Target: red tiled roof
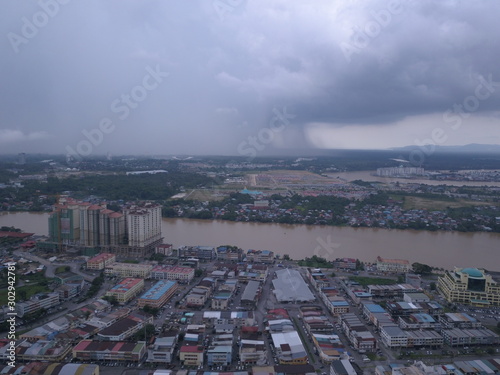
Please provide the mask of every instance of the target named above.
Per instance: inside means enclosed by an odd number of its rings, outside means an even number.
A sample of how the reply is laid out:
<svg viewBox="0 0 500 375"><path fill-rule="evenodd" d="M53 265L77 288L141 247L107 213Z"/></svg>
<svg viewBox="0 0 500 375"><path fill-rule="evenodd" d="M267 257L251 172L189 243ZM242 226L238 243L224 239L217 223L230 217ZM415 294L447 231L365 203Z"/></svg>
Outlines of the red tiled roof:
<svg viewBox="0 0 500 375"><path fill-rule="evenodd" d="M91 340L82 340L75 346L73 350L77 351L80 350L85 350L88 345L93 341Z"/></svg>
<svg viewBox="0 0 500 375"><path fill-rule="evenodd" d="M0 231L0 237L4 237L21 238L26 238L31 236L35 234L33 233L24 233L18 232L4 231Z"/></svg>
<svg viewBox="0 0 500 375"><path fill-rule="evenodd" d="M198 346L191 346L185 345L181 347L180 352L194 352L198 353L202 352L202 348Z"/></svg>

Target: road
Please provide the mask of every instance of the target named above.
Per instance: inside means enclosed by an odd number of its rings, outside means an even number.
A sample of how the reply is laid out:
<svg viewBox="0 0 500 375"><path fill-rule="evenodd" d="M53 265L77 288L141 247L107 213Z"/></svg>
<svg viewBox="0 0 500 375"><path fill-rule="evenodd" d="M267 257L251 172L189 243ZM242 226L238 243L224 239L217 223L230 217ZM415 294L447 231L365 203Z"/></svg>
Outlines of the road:
<svg viewBox="0 0 500 375"><path fill-rule="evenodd" d="M270 266L268 270L268 275L262 286L262 292L254 313L255 319L257 323L259 332L265 333L264 318L266 314L267 310L271 310L275 308L274 300L276 302L274 295L272 291L272 281L275 270L279 268ZM269 350L267 350L267 358L268 364L272 365L275 363L273 358L273 354L271 350L271 343L266 334L262 334L262 339Z"/></svg>
<svg viewBox="0 0 500 375"><path fill-rule="evenodd" d="M98 292L96 296L92 298L78 304L70 301L65 301L62 305L64 308L60 311L54 312L56 313L46 315L39 320L31 324L26 324L21 326L20 329L32 329L47 323L65 315L71 312L78 310L92 302L104 296L105 294L114 284L110 281L106 280L101 287L100 291Z"/></svg>
<svg viewBox="0 0 500 375"><path fill-rule="evenodd" d="M26 324L19 327L18 330L32 329L47 323L76 310L80 309L84 306L104 296L107 291L114 285L111 281L105 280L100 290L95 297L92 298L78 304L68 301L61 304L62 310L46 315L39 320L31 324ZM80 271L81 263L52 263L45 259L30 253L19 250L14 251L15 256L16 255L32 261L37 262L46 266L45 275L46 277L51 278L55 277L55 270L60 266L70 266L72 272L82 276L86 281L90 282L97 276L86 274ZM3 336L3 331L0 335Z"/></svg>
<svg viewBox="0 0 500 375"><path fill-rule="evenodd" d="M295 321L297 329L305 340L304 344L309 350L314 358L311 363L319 373L328 372L320 361L318 356L314 354L314 348L309 334L298 318L301 304L286 304L278 303L272 290L272 281L275 271L282 268L270 264L267 277L263 284L261 297L255 306L255 319L260 332L265 332L264 318L268 310L280 308L287 310L291 320ZM407 363L409 360L396 360L398 353L382 346L379 334L375 332L373 326L365 324L368 330L376 337L379 344L379 349L388 360L383 362L375 361L363 363L361 355L355 351L350 349L351 345L344 333L337 329L333 329L351 356L359 366L365 369L372 368L378 364L393 363ZM172 313L178 319L186 310L176 306L176 302L181 300L190 289L200 281L202 276L194 279L190 285L181 285L177 293L167 304L164 309L154 321L156 327L161 327L165 324L173 329L180 329L183 327L169 319ZM89 275L80 271L81 263L52 263L33 254L17 250L15 254L24 258L41 263L47 267L46 272L46 277L54 277L55 270L60 266L70 266L73 272L82 276L88 281L94 280L95 275ZM69 312L74 311L103 296L116 282L106 279L98 294L94 298L78 304L71 302L64 303L65 309L42 319L32 326L22 326L29 329L55 319ZM311 290L315 295L317 301L313 304L320 306L324 314L334 326L336 322L336 318L332 316L320 297L319 292L311 286L306 276L307 270L290 262L283 262L289 267L298 269ZM426 356L425 349L422 353L422 358L432 363L448 363L461 359L471 359L471 356L438 359ZM267 360L270 365L275 364L271 347L271 343L267 334L263 334L262 338L267 346ZM331 277L328 273L332 270L326 270L325 274L332 285L342 291L342 284L337 277ZM358 308L351 304L351 312L355 313L362 322L366 322ZM244 286L239 296L233 296L233 302L230 308L238 306ZM156 281L148 279L146 288ZM120 368L107 368L106 371L116 371ZM203 314L203 310L196 315ZM129 307L133 306L132 302Z"/></svg>
<svg viewBox="0 0 500 375"><path fill-rule="evenodd" d="M318 291L310 284L307 275L307 270L301 267L300 271L303 278L315 296L317 300L315 304L321 307L323 311L323 315L328 318L333 327L337 323L336 319L330 312L324 303ZM341 330L334 328L333 332L338 335L340 340L348 353L350 357L354 358L355 362L360 365L363 363L362 360L361 355L354 351L347 337ZM336 287L340 290L340 285L338 284L338 280L329 276L327 271L324 271L325 275L329 280L331 285ZM324 371L323 367L320 360L318 356L316 356L318 362L316 368Z"/></svg>
<svg viewBox="0 0 500 375"><path fill-rule="evenodd" d="M34 262L38 262L46 267L45 276L49 278L55 277L55 273L56 269L60 266L69 266L72 272L81 276L87 281L91 281L96 277L82 272L80 271L81 263L74 262L66 263L52 263L45 259L37 256L28 252L26 252L19 250L17 250L13 253L18 256Z"/></svg>

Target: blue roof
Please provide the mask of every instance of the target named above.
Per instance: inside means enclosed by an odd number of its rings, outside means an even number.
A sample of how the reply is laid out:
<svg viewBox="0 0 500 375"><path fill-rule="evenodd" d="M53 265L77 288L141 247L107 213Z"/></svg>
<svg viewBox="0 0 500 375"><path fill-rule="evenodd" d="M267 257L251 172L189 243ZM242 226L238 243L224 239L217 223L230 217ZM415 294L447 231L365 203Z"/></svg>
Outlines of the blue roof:
<svg viewBox="0 0 500 375"><path fill-rule="evenodd" d="M435 309L442 309L443 307L442 305L434 301L431 301L427 303L429 306Z"/></svg>
<svg viewBox="0 0 500 375"><path fill-rule="evenodd" d="M479 269L475 268L463 268L460 272L468 274L471 277L478 278L482 278L483 276L483 274Z"/></svg>
<svg viewBox="0 0 500 375"><path fill-rule="evenodd" d="M146 299L159 300L164 294L176 285L176 282L167 280L160 280L139 298Z"/></svg>
<svg viewBox="0 0 500 375"><path fill-rule="evenodd" d="M473 317L466 313L461 313L465 318L473 322L476 322L477 320L477 319Z"/></svg>
<svg viewBox="0 0 500 375"><path fill-rule="evenodd" d="M215 248L210 246L196 246L196 248L200 249L198 250L203 250L208 251L215 250Z"/></svg>
<svg viewBox="0 0 500 375"><path fill-rule="evenodd" d="M240 193L244 194L257 195L261 195L264 193L257 191L252 191L245 188L246 189L241 190Z"/></svg>
<svg viewBox="0 0 500 375"><path fill-rule="evenodd" d="M421 313L416 313L418 314L413 314L414 318L419 322L435 322L435 320L429 314Z"/></svg>
<svg viewBox="0 0 500 375"><path fill-rule="evenodd" d="M375 313L381 313L386 312L383 307L377 304L364 304L365 308L370 312Z"/></svg>
<svg viewBox="0 0 500 375"><path fill-rule="evenodd" d="M357 292L353 292L356 297L363 298L368 298L372 296L372 294L367 292L355 291Z"/></svg>

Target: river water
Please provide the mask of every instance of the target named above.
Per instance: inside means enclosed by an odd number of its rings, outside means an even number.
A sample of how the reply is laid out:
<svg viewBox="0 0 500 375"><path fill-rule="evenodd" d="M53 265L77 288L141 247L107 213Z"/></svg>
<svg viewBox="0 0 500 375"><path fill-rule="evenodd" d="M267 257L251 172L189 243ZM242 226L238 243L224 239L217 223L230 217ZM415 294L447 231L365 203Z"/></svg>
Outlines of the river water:
<svg viewBox="0 0 500 375"><path fill-rule="evenodd" d="M339 257L351 257L372 262L378 257L407 259L411 262L419 262L450 269L454 266L463 267L477 267L500 271L500 234L481 232L472 233L450 232L437 232L372 228L360 228L256 223L245 223L237 222L164 218L162 224L162 232L165 243L171 243L176 247L182 245L204 245L208 246L235 245L245 249L267 249L279 254L289 254L292 259L301 259L315 254L330 260ZM14 226L24 231L47 236L48 230L47 213L39 213L17 212L18 213L0 213L0 226Z"/></svg>

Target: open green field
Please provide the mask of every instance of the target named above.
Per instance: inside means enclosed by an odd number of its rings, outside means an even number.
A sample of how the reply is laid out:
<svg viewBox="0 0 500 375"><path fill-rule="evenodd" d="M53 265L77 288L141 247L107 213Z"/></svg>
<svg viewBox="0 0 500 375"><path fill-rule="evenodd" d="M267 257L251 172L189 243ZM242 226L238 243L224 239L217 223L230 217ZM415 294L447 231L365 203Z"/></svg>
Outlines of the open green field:
<svg viewBox="0 0 500 375"><path fill-rule="evenodd" d="M41 272L37 272L37 273L29 275L25 275L23 276L17 275L18 279L23 281L24 285L34 285L39 283L43 284L47 284L53 281L53 279L49 278L48 278ZM61 266L64 267L66 266Z"/></svg>
<svg viewBox="0 0 500 375"><path fill-rule="evenodd" d="M16 285L15 289L16 297L16 302L28 299L35 294L45 292L50 292L48 285L54 280L49 278L45 277L44 273L39 272L29 275L22 275L16 274L17 282L23 286ZM7 304L8 290L6 289L0 289L0 306Z"/></svg>
<svg viewBox="0 0 500 375"><path fill-rule="evenodd" d="M65 272L70 271L70 267L66 266L60 266L56 268L55 273L56 274L64 273Z"/></svg>
<svg viewBox="0 0 500 375"><path fill-rule="evenodd" d="M372 285L389 285L396 284L398 280L383 278L364 277L362 276L350 276L349 279L358 283L363 286Z"/></svg>
<svg viewBox="0 0 500 375"><path fill-rule="evenodd" d="M22 299L21 298L26 300L37 293L48 292L50 291L47 286L35 285L26 285L21 287L16 287L16 302ZM5 289L0 290L0 305L6 305L7 303L8 291Z"/></svg>

